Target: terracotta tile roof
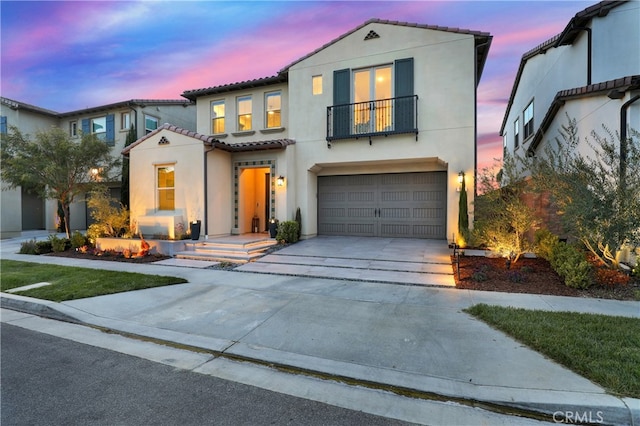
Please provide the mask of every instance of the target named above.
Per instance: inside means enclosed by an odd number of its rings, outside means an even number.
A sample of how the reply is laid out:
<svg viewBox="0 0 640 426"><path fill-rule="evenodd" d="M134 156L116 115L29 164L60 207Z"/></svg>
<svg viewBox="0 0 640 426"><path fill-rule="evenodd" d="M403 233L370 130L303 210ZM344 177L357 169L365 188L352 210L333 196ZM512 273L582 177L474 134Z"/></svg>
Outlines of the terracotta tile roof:
<svg viewBox="0 0 640 426"><path fill-rule="evenodd" d="M181 128L171 124L165 123L150 133L140 138L129 146L124 148L121 153L126 156L133 148L162 131L166 130L200 140L206 145L228 152L237 152L256 151L274 149L281 149L285 148L289 145L295 144L295 141L291 139L281 139L260 141L232 144L228 144L220 141L214 137L205 135L189 130Z"/></svg>
<svg viewBox="0 0 640 426"><path fill-rule="evenodd" d="M603 1L578 12L569 22L563 32L549 39L532 49L523 54L519 66L507 106L500 130L500 135L503 135L507 120L512 106L516 91L519 85L522 74L527 61L539 54L543 54L548 50L562 45L571 45L581 30L579 28L587 25L592 18L606 16L610 10L626 3L628 1Z"/></svg>
<svg viewBox="0 0 640 426"><path fill-rule="evenodd" d="M558 91L544 117L531 143L527 149L529 155L533 154L542 141L544 134L551 124L556 115L565 102L571 100L592 96L606 96L610 92L615 90L623 92L640 89L640 75L635 75L585 86Z"/></svg>
<svg viewBox="0 0 640 426"><path fill-rule="evenodd" d="M200 89L188 90L182 93L182 96L193 101L198 97L228 92L238 90L272 85L287 82L289 77L285 74L280 74L278 75L232 83Z"/></svg>
<svg viewBox="0 0 640 426"><path fill-rule="evenodd" d="M58 117L59 113L58 112L39 107L33 105L3 97L1 97L0 102L10 108L15 110L22 109L31 111L54 117Z"/></svg>
<svg viewBox="0 0 640 426"><path fill-rule="evenodd" d="M477 78L479 82L488 54L489 48L491 43L492 37L490 33L457 28L430 25L396 21L384 20L375 18L367 21L361 25L340 36L288 65L280 71L280 73L287 72L290 67L308 58L352 34L364 27L373 23L380 24L403 26L426 29L451 32L456 33L473 35L476 39L476 45L479 49L478 54Z"/></svg>
<svg viewBox="0 0 640 426"><path fill-rule="evenodd" d="M194 103L181 99L132 99L130 100L124 101L77 110L58 114L61 117L66 117L111 110L126 107L147 106L170 105L180 105L184 106L195 105Z"/></svg>

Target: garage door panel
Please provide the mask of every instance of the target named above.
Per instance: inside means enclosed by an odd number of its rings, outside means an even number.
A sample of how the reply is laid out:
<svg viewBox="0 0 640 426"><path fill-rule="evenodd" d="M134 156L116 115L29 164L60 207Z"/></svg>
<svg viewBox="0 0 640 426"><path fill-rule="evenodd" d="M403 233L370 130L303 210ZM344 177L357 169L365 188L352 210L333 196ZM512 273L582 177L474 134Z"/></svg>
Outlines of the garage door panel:
<svg viewBox="0 0 640 426"><path fill-rule="evenodd" d="M335 176L318 177L318 230L319 234L334 235L384 236L394 237L435 238L441 239L446 238L446 172Z"/></svg>

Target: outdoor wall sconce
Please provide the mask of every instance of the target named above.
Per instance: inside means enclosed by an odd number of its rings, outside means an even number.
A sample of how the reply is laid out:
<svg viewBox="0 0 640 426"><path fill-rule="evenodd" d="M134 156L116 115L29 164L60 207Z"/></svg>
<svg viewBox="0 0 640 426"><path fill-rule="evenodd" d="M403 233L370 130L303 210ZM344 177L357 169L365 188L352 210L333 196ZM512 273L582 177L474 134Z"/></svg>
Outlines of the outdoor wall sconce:
<svg viewBox="0 0 640 426"><path fill-rule="evenodd" d="M284 185L285 178L281 175L276 178L276 185L280 187L283 187Z"/></svg>
<svg viewBox="0 0 640 426"><path fill-rule="evenodd" d="M462 183L464 182L465 176L465 175L463 171L460 171L458 175L458 183L457 192L461 192L462 188Z"/></svg>

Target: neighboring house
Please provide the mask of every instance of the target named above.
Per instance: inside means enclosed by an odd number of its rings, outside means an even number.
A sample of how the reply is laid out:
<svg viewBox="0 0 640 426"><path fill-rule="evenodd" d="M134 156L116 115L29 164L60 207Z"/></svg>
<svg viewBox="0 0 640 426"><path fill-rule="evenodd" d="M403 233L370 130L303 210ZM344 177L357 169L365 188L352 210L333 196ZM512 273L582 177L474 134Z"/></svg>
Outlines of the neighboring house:
<svg viewBox="0 0 640 426"><path fill-rule="evenodd" d="M465 173L467 188L474 188L476 168L476 91L492 39L489 33L372 19L287 66L272 77L183 92L183 96L197 103L197 132L186 131L178 125L165 125L143 137L122 152L131 160L131 216L143 234L174 234L176 229L200 219L204 237L266 231L269 219L292 220L298 207L302 214L302 239L318 235L344 235L449 239L457 232L459 174Z"/></svg>
<svg viewBox="0 0 640 426"><path fill-rule="evenodd" d="M520 64L501 128L505 153L533 156L542 155L546 144L560 137L560 129L568 124L568 118L576 120L581 144L578 149L585 155L591 155L586 140L594 130L602 136L606 136L603 125L614 133L625 134L625 126L640 130L640 45L640 1L608 1L598 3L576 14L561 33L523 55Z"/></svg>
<svg viewBox="0 0 640 426"><path fill-rule="evenodd" d="M79 139L82 133L94 133L107 144L112 147L112 156L119 157L124 146L129 128L134 125L139 137L156 129L166 122L172 122L189 129L195 129L195 104L187 100L132 100L69 112L59 113L2 97L0 104L1 134L10 131L10 126L15 126L24 134L33 136L36 132L56 126L69 132L70 137ZM52 230L56 229L57 205L54 200L44 200L19 188L1 191L2 217L0 233L3 238L14 236L25 230L43 229ZM81 199L71 205L71 230L85 230L91 221L86 208L86 201ZM113 197L120 198L120 182L108 182Z"/></svg>

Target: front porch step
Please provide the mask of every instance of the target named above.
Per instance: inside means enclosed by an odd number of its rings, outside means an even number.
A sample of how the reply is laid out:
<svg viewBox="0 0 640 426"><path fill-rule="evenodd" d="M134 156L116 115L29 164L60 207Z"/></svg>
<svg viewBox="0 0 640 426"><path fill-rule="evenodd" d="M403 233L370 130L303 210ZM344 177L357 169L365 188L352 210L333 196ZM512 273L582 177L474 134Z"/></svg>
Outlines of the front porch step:
<svg viewBox="0 0 640 426"><path fill-rule="evenodd" d="M226 238L219 240L213 240L202 242L186 243L186 251L179 252L175 254L175 258L198 260L202 260L216 262L224 262L245 263L250 262L264 255L265 251L277 244L276 240L271 238L241 239Z"/></svg>

